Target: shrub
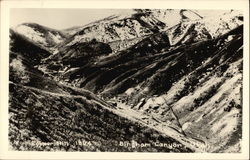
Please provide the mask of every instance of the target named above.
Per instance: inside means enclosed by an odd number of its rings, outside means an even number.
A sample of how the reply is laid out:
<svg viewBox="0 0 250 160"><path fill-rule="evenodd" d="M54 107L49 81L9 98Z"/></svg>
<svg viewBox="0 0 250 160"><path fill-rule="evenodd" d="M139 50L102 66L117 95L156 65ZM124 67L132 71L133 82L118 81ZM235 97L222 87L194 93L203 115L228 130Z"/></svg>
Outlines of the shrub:
<svg viewBox="0 0 250 160"><path fill-rule="evenodd" d="M22 60L15 59L14 58L10 64L10 80L14 81L12 82L23 83L27 83L31 80L30 79L28 75L25 70L25 68L21 61Z"/></svg>

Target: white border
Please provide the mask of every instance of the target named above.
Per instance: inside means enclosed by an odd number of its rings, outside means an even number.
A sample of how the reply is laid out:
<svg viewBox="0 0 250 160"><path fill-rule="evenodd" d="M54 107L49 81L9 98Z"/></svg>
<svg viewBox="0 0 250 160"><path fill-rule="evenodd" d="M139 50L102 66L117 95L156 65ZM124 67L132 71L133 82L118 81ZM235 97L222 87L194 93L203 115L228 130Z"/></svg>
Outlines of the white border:
<svg viewBox="0 0 250 160"><path fill-rule="evenodd" d="M249 38L249 4L248 0L219 0L215 1L211 0L194 1L186 0L150 1L109 1L102 0L100 1L49 1L41 0L39 1L1 1L1 37L0 72L1 73L0 84L1 89L0 96L0 159L184 159L248 159L249 155ZM9 12L10 8L105 8L109 9L114 8L120 9L124 8L152 8L167 9L169 8L176 9L237 9L244 10L244 39L243 84L243 128L242 153L225 153L221 154L217 153L153 153L140 153L132 152L134 153L102 152L104 153L96 152L26 152L8 151L8 85L9 45Z"/></svg>

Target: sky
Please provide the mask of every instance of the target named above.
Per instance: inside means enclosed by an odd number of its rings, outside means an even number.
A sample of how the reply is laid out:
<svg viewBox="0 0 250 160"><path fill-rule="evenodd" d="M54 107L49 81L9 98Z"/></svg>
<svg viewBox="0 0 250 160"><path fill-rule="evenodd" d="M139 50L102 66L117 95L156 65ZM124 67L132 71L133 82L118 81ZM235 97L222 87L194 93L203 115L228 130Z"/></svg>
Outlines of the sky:
<svg viewBox="0 0 250 160"><path fill-rule="evenodd" d="M58 30L70 28L76 26L82 26L91 22L102 19L111 15L121 13L129 11L125 9L74 9L64 9L52 8L48 9L48 8L44 9L28 8L16 8L10 10L10 27L14 27L22 23L37 23L41 25L55 29L60 29ZM198 14L204 15L215 14L215 12L210 10L199 10ZM224 11L222 10L216 11L219 12Z"/></svg>
<svg viewBox="0 0 250 160"><path fill-rule="evenodd" d="M10 10L10 27L14 27L18 25L18 24L30 22L35 23L37 23L41 25L55 29L64 29L76 26L81 26L97 20L99 20L114 14L122 12L121 10L109 9L32 9L16 8Z"/></svg>

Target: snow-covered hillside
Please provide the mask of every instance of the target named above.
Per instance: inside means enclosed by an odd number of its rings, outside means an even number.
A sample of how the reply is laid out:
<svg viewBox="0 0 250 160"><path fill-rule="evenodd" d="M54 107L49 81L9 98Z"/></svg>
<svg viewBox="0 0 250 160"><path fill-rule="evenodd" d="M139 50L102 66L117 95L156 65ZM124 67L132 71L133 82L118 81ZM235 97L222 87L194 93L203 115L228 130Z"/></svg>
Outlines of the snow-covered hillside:
<svg viewBox="0 0 250 160"><path fill-rule="evenodd" d="M178 43L188 43L195 42L208 39L215 38L226 33L231 30L243 24L243 18L242 14L238 11L229 11L227 12L221 13L220 15L214 16L208 14L204 17L205 18L188 21L184 21L172 27L166 31L168 34L171 44L171 45L175 45Z"/></svg>
<svg viewBox="0 0 250 160"><path fill-rule="evenodd" d="M168 35L172 46L178 43L188 43L206 39L211 39L212 37L216 37L223 34L236 27L243 23L242 18L242 14L238 11L233 10L229 11L227 10L218 12L218 16L213 16L213 11L209 12L209 11L204 12L204 11L191 10L179 9L169 9L165 10L161 9L148 9L144 10L140 9L133 10L127 10L116 15L113 15L104 19L91 23L81 27L77 27L67 30L67 33L73 36L64 42L63 42L61 46L70 46L78 42L85 42L94 39L101 42L114 44L114 42L119 45L125 41L130 42L130 40L136 41L136 39L153 34L157 32L166 31ZM119 47L121 51L121 49L126 49L126 47ZM117 51L117 48L111 48L115 51Z"/></svg>
<svg viewBox="0 0 250 160"><path fill-rule="evenodd" d="M24 36L35 43L43 47L52 52L55 50L55 46L65 40L66 36L60 31L59 31L42 26L38 24L32 23L23 23L13 28L14 31Z"/></svg>
<svg viewBox="0 0 250 160"><path fill-rule="evenodd" d="M85 42L94 39L101 42L107 43L119 40L124 40L131 39L148 35L158 32L165 27L165 24L158 20L156 18L149 14L141 13L137 13L133 14L114 15L100 21L95 22L88 25L84 26L84 28L78 32L72 37L71 41L69 41L65 44L68 46L72 45L77 42Z"/></svg>

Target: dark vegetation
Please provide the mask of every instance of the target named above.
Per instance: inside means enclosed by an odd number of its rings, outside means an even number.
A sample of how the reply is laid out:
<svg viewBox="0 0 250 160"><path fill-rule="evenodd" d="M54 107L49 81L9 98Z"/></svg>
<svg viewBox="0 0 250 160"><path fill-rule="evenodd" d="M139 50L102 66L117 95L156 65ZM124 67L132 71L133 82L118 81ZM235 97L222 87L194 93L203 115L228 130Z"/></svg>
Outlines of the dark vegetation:
<svg viewBox="0 0 250 160"><path fill-rule="evenodd" d="M36 65L40 63L41 59L48 57L50 54L50 52L45 49L41 48L42 47L36 44L35 44L23 36L17 33L12 30L10 30L10 37L11 41L10 50L12 52L18 53L18 55L20 55L26 58L27 58L28 61L32 63L30 64Z"/></svg>
<svg viewBox="0 0 250 160"><path fill-rule="evenodd" d="M76 43L69 47L65 49L65 48L59 50L60 52L60 54L54 55L57 57L52 57L56 59L56 61L62 61L62 64L65 65L70 65L70 67L78 67L83 65L87 63L92 59L98 56L106 55L112 52L112 51L109 45L106 44L101 42L97 42L94 38L92 41L88 42Z"/></svg>
<svg viewBox="0 0 250 160"><path fill-rule="evenodd" d="M168 143L173 143L180 144L175 140L165 136L152 129L147 128L142 125L121 117L104 108L92 100L88 100L83 97L67 97L41 92L32 88L19 86L20 85L10 84L10 106L9 111L11 116L10 119L10 129L9 136L12 147L16 150L39 150L48 151L52 150L77 151L126 151L171 152L190 152L192 151L182 145L176 148L158 147L153 146L155 142ZM119 146L120 141L125 141L130 142L133 140L139 143L148 143L152 145L152 147L135 147L137 148ZM33 142L32 141L49 143L46 145L40 146L24 142ZM76 142L80 140L90 142L88 145L82 145ZM54 143L59 141L68 143L67 144L55 145Z"/></svg>
<svg viewBox="0 0 250 160"><path fill-rule="evenodd" d="M134 87L137 85L141 85L141 87L149 87L149 91L146 93L139 91L138 98L140 100L140 94L152 95L156 94L157 95L167 92L173 84L186 75L191 73L190 78L185 81L185 87L176 98L178 99L183 96L194 90L198 80L202 78L205 72L209 73L211 68L218 66L217 70L220 70L221 74L226 70L227 63L223 63L222 67L218 62L222 59L225 61L233 57L239 57L234 55L236 51L242 44L242 38L239 33L243 30L241 26L216 39L189 44L185 44L176 46L175 49L170 49L168 38L164 32L155 34L144 39L133 46L113 56L91 62L84 64L63 78L73 81L76 78L81 80L80 86L90 90L96 93L102 92L104 96L111 96L123 93L129 88ZM229 44L223 41L230 35L237 35ZM204 62L210 58L210 63L203 65ZM223 50L218 48L223 45Z"/></svg>

